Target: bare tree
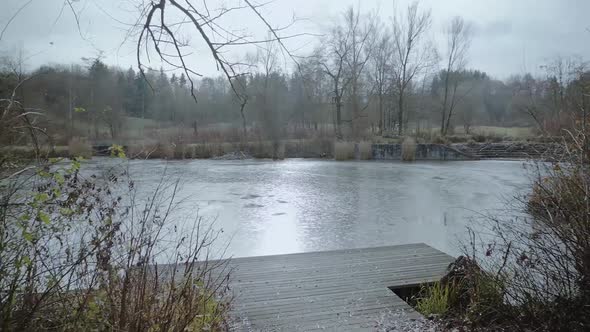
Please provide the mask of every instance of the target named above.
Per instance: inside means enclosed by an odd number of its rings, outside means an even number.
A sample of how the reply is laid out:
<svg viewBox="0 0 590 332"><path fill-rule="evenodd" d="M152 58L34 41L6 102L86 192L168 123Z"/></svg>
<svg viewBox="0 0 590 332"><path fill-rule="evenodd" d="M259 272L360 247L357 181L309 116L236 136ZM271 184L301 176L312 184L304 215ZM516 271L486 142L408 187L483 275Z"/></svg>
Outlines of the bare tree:
<svg viewBox="0 0 590 332"><path fill-rule="evenodd" d="M341 26L336 26L330 32L328 37L323 44L323 48L317 51L317 57L326 74L330 77L332 84L331 90L333 95L332 100L335 107L336 116L335 117L335 134L338 139L342 139L342 116L343 96L351 81L351 77L345 75L345 62L350 50L350 31L346 31Z"/></svg>
<svg viewBox="0 0 590 332"><path fill-rule="evenodd" d="M467 53L470 46L471 38L471 29L469 25L465 23L463 17L455 16L445 28L444 31L447 36L447 43L446 66L444 73L444 90L441 114L442 115L441 126L441 135L446 135L450 125L453 112L460 98L457 98L457 90L461 79L461 75L460 71L465 68L467 57Z"/></svg>
<svg viewBox="0 0 590 332"><path fill-rule="evenodd" d="M345 28L349 37L350 46L348 47L349 51L345 59L347 67L347 73L350 77L350 85L351 123L354 138L359 136L363 127L360 123L361 118L365 118L367 116L361 113L367 108L360 106L360 95L362 87L361 78L364 72L369 59L372 57L373 47L373 32L375 29L375 16L369 15L365 17L361 15L360 11L355 9L351 6L344 12Z"/></svg>
<svg viewBox="0 0 590 332"><path fill-rule="evenodd" d="M277 73L278 60L278 46L274 41L269 41L263 47L259 48L256 57L256 61L259 73L262 77L262 86L259 86L257 90L257 101L261 107L262 117L262 121L264 125L264 129L273 141L274 142L279 140L280 131L276 105L272 102L274 98L272 83L273 75Z"/></svg>
<svg viewBox="0 0 590 332"><path fill-rule="evenodd" d="M571 126L577 120L586 118L581 111L586 109L584 104L585 98L570 98L569 94L575 94L578 84L585 81L588 68L588 63L577 57L563 57L559 56L549 60L548 64L540 67L545 70L545 77L534 78L531 74L511 78L510 83L512 88L511 107L531 118L536 125L538 130L547 135L556 135L563 134L563 129Z"/></svg>
<svg viewBox="0 0 590 332"><path fill-rule="evenodd" d="M322 49L318 51L321 65L327 75L331 78L333 99L336 110L336 136L342 139L342 123L346 121L342 117L342 110L345 94L349 93L348 97L351 105L351 119L345 122L351 122L354 136L360 133L358 120L363 117L362 113L366 107L360 107L361 77L372 54L372 37L374 29L374 20L372 15L366 18L350 6L343 14L343 21L335 24L324 43Z"/></svg>
<svg viewBox="0 0 590 332"><path fill-rule="evenodd" d="M588 69L588 63L577 57L567 57L557 56L546 65L542 66L547 72L548 89L551 97L549 118L552 125L557 132L561 131L563 126L571 119L567 119L567 114L578 111L580 107L579 105L572 105L572 100L568 98L568 93L567 88L570 84L581 76Z"/></svg>
<svg viewBox="0 0 590 332"><path fill-rule="evenodd" d="M393 79L397 95L398 119L398 134L402 136L403 130L404 118L406 110L406 96L413 80L436 62L437 55L435 50L431 44L424 40L427 32L431 25L431 14L430 10L421 11L417 1L407 7L405 15L394 15L392 24L394 51L394 60Z"/></svg>
<svg viewBox="0 0 590 332"><path fill-rule="evenodd" d="M235 78L236 84L234 84L237 88L237 94L235 96L239 103L240 107L240 114L242 121L242 131L244 139L248 138L247 137L247 125L245 113L245 109L249 101L249 96L247 92L247 86L248 76L246 73Z"/></svg>
<svg viewBox="0 0 590 332"><path fill-rule="evenodd" d="M35 76L26 74L24 67L23 51L19 50L15 59L5 58L0 59L0 70L10 73L9 77L4 78L9 86L9 92L6 97L0 95L0 144L17 144L30 143L33 147L35 161L43 158L41 146L43 143L42 138L45 137L51 142L51 137L47 135L46 130L38 125L39 119L44 116L42 110L35 108L27 107L25 103L25 93L23 87ZM0 168L3 167L8 160L8 156L4 152L0 158Z"/></svg>
<svg viewBox="0 0 590 332"><path fill-rule="evenodd" d="M384 108L386 95L390 89L389 84L391 81L391 74L390 72L393 66L393 52L392 37L389 31L381 27L381 29L375 29L376 39L373 52L370 58L370 64L371 68L370 73L370 80L377 98L377 109L379 118L378 122L379 132L380 136L386 127L385 115Z"/></svg>

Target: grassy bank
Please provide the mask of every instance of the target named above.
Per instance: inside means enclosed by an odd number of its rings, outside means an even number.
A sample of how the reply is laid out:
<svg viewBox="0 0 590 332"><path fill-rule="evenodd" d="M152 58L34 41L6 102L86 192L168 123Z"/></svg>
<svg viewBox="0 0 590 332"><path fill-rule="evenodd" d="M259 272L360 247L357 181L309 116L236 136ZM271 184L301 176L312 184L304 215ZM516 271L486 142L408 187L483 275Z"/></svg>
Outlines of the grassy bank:
<svg viewBox="0 0 590 332"><path fill-rule="evenodd" d="M323 158L341 160L368 160L373 158L372 144L400 144L404 153L403 160L412 161L418 144L430 144L449 145L459 143L465 143L471 145L506 142L507 143L538 143L554 142L556 138L547 137L527 138L527 140L517 140L512 137L503 137L490 135L456 134L443 137L432 131L403 137L393 136L377 136L370 139L358 141L350 140L337 140L333 137L327 136L297 139L285 139L278 141L255 139L236 141L226 141L215 139L204 142L197 142L187 139L182 136L170 140L170 136L156 136L142 140L123 140L115 142L104 142L100 143L102 151L94 151L92 146L98 144L81 137L75 137L69 140L66 145L61 145L50 147L44 146L39 153L43 156L58 157L82 156L88 159L94 155L102 155L109 154L108 147L115 143L125 147L127 157L134 159L202 159L215 158L233 154L252 158L271 159L298 158ZM30 159L35 157L35 152L31 146L9 146L0 148L0 156L10 156L18 158Z"/></svg>
<svg viewBox="0 0 590 332"><path fill-rule="evenodd" d="M329 139L302 139L300 140L285 140L277 142L269 141L240 142L232 143L192 143L188 144L180 143L168 143L164 142L148 144L131 144L127 147L128 153L131 158L166 159L205 159L219 157L232 153L239 152L251 157L264 159L267 158L273 159L294 158L333 158L333 142Z"/></svg>
<svg viewBox="0 0 590 332"><path fill-rule="evenodd" d="M324 158L340 160L367 160L372 158L371 142L334 141L330 139L302 139L298 140L284 140L279 142L265 141L230 143L203 143L181 144L164 143L148 144L138 144L128 146L128 154L131 158L178 159L205 159L219 157L232 153L239 152L254 158L267 159L300 158Z"/></svg>
<svg viewBox="0 0 590 332"><path fill-rule="evenodd" d="M128 157L134 159L205 159L219 157L236 152L241 152L254 158L268 158L272 159L295 158L334 158L334 142L330 139L302 139L300 140L284 140L279 142L265 141L226 143L192 143L188 144L165 142L154 142L150 143L140 142L134 142L124 145ZM51 157L62 157L83 156L87 158L98 154L87 141L74 140L67 146L55 146L51 148L42 148L41 155ZM13 146L0 148L0 155L23 159L35 159L35 150L29 146ZM360 143L362 159L368 159L370 152L370 143ZM345 142L349 149L354 150L355 142ZM354 159L353 154L347 159ZM103 154L109 151L100 151Z"/></svg>

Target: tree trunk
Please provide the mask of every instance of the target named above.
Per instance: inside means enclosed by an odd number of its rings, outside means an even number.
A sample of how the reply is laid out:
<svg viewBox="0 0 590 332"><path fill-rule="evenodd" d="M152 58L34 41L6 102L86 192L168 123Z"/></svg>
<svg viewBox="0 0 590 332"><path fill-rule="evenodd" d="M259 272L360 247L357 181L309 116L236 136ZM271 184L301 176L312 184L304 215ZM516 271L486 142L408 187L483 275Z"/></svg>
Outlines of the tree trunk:
<svg viewBox="0 0 590 332"><path fill-rule="evenodd" d="M402 128L403 124L403 93L404 92L400 91L400 95L398 99L398 105L399 109L398 116L398 135L401 136L402 136L403 130Z"/></svg>
<svg viewBox="0 0 590 332"><path fill-rule="evenodd" d="M336 135L338 139L342 139L341 120L341 104L340 97L336 97L336 122L337 126L336 130Z"/></svg>
<svg viewBox="0 0 590 332"><path fill-rule="evenodd" d="M383 99L381 91L379 94L379 102L378 106L379 110L379 120L378 124L379 128L379 135L382 135L383 133L384 118L383 109Z"/></svg>
<svg viewBox="0 0 590 332"><path fill-rule="evenodd" d="M447 135L448 133L449 128L451 121L452 114L453 110L454 109L450 108L448 114L444 131L444 134L442 135Z"/></svg>
<svg viewBox="0 0 590 332"><path fill-rule="evenodd" d="M98 109L94 103L94 89L92 88L90 92L90 94L91 104L93 108L91 113L92 115L93 124L94 132L94 139L98 139L99 134L98 125L98 119L97 112L98 114Z"/></svg>
<svg viewBox="0 0 590 332"><path fill-rule="evenodd" d="M247 99L245 99L241 105L240 108L240 112L242 120L242 126L244 139L246 139L247 134L246 121L244 110L247 102Z"/></svg>
<svg viewBox="0 0 590 332"><path fill-rule="evenodd" d="M68 134L68 138L71 139L73 135L73 108L74 106L72 92L72 79L70 74L68 84ZM70 66L70 71L73 72L73 65Z"/></svg>
<svg viewBox="0 0 590 332"><path fill-rule="evenodd" d="M449 57L449 62L447 66L447 69L445 74L444 93L442 109L441 133L442 137L446 135L446 127L449 125L446 125L446 110L448 101L449 79L449 73L451 64L451 60Z"/></svg>

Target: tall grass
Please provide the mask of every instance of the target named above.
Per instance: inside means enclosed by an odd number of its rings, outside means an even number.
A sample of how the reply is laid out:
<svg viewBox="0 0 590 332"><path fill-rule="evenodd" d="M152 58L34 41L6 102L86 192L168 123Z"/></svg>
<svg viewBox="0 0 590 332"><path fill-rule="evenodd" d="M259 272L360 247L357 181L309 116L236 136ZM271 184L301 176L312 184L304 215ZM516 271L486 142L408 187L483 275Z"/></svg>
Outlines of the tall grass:
<svg viewBox="0 0 590 332"><path fill-rule="evenodd" d="M285 140L285 156L289 157L304 158L321 158L332 157L333 155L334 144L332 139L328 138L320 138L305 139Z"/></svg>
<svg viewBox="0 0 590 332"><path fill-rule="evenodd" d="M245 151L255 158L266 159L284 159L285 147L282 142L274 141L264 141L260 140L260 141L246 143L242 145Z"/></svg>
<svg viewBox="0 0 590 332"><path fill-rule="evenodd" d="M221 156L232 152L236 151L236 147L230 143L199 143L195 144L191 144L187 145L188 155L185 157L196 159L209 158Z"/></svg>
<svg viewBox="0 0 590 332"><path fill-rule="evenodd" d="M419 312L426 316L433 315L444 316L450 309L457 296L457 292L451 283L444 284L440 282L437 282L432 285L423 286L421 292L424 294L417 299L416 308Z"/></svg>
<svg viewBox="0 0 590 332"><path fill-rule="evenodd" d="M414 138L410 137L406 137L402 143L401 148L401 152L402 160L405 161L414 161L416 157L416 142Z"/></svg>
<svg viewBox="0 0 590 332"><path fill-rule="evenodd" d="M362 160L367 160L372 159L372 143L370 142L364 141L357 144L359 153L358 157Z"/></svg>
<svg viewBox="0 0 590 332"><path fill-rule="evenodd" d="M272 144L272 159L275 160L283 160L285 157L285 144L281 141L273 141Z"/></svg>
<svg viewBox="0 0 590 332"><path fill-rule="evenodd" d="M176 145L165 141L153 143L151 142L145 142L129 144L127 150L127 155L129 158L150 159L172 159L178 156L182 150L177 149Z"/></svg>
<svg viewBox="0 0 590 332"><path fill-rule="evenodd" d="M355 144L352 142L346 142L338 141L334 143L334 158L337 160L341 161L354 159L355 155Z"/></svg>
<svg viewBox="0 0 590 332"><path fill-rule="evenodd" d="M127 154L129 158L155 159L159 158L166 159L202 159L218 157L236 152L241 152L245 155L255 158L268 159L301 158L325 158L334 156L334 142L329 138L313 138L311 139L297 139L278 141L261 140L230 143L230 142L189 143L179 142L174 143L162 142L127 143ZM371 143L363 142L356 145L361 159L368 159L372 158ZM355 143L346 143L347 153L346 160L355 158Z"/></svg>
<svg viewBox="0 0 590 332"><path fill-rule="evenodd" d="M71 156L87 158L91 158L93 153L92 147L86 139L78 137L73 137L75 138L70 139L68 143L68 147L69 155Z"/></svg>

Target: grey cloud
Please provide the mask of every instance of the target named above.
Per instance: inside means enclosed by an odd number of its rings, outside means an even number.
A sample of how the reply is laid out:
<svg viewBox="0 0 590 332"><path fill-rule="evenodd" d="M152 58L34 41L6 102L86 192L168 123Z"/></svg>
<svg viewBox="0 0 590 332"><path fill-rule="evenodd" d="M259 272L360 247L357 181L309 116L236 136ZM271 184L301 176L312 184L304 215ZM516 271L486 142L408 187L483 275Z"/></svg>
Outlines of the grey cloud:
<svg viewBox="0 0 590 332"><path fill-rule="evenodd" d="M470 58L470 65L502 78L522 70L524 62L533 68L538 66L538 61L560 54L565 55L578 54L584 56L590 55L590 35L586 15L590 9L590 1L584 0L524 0L520 1L508 0L485 1L459 0L423 0L420 5L431 8L434 22L432 33L439 46L444 46L444 39L441 35L441 27L453 16L460 15L473 25L474 35ZM29 54L40 54L30 59L29 66L35 67L45 63L64 63L77 62L82 57L95 56L98 49L105 51L106 62L126 67L135 65L132 42L119 48L126 34L126 27L113 19L133 23L138 13L133 11L135 2L146 0L80 0L75 3L79 6L86 6L81 19L84 34L89 37L90 42L83 40L80 36L71 13L65 11L54 26L53 22L59 16L62 0L35 0L7 30L7 35L0 43L0 52L22 45ZM272 25L279 26L290 20L293 15L309 18L311 22L304 22L294 28L293 33L303 32L322 33L321 29L349 5L360 5L362 10L369 11L379 8L378 13L384 23L389 22L393 9L391 1L322 0L275 0L263 12ZM197 45L196 56L192 63L205 75L218 75L215 66L208 58L209 54ZM0 27L7 21L11 14L22 4L23 0L3 0L3 9L0 13ZM237 29L248 27L264 35L265 30L254 27L258 19L246 15L229 23L237 25ZM289 41L294 49L306 44L312 39ZM412 0L397 0L397 8L403 8ZM213 6L231 0L206 0ZM248 49L240 48L235 50L236 56L243 56Z"/></svg>
<svg viewBox="0 0 590 332"><path fill-rule="evenodd" d="M483 23L477 23L473 24L474 28L474 37L489 38L494 38L503 36L511 34L513 31L513 26L511 21L506 19L504 20L496 20L491 22Z"/></svg>

